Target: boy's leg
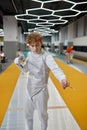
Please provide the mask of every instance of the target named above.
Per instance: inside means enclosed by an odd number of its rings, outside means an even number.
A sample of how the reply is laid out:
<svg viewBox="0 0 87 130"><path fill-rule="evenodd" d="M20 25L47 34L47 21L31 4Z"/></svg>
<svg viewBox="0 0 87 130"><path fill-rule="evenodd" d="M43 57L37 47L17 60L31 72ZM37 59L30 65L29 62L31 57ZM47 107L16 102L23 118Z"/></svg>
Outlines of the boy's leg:
<svg viewBox="0 0 87 130"><path fill-rule="evenodd" d="M66 57L67 63L70 63L70 54L68 53L67 52Z"/></svg>
<svg viewBox="0 0 87 130"><path fill-rule="evenodd" d="M71 53L70 56L70 62L73 63L73 53Z"/></svg>
<svg viewBox="0 0 87 130"><path fill-rule="evenodd" d="M37 95L36 100L36 105L38 112L41 123L41 130L47 130L47 126L48 122L47 124L48 120L48 115L47 110L48 96L49 98L48 94L48 91L44 90L45 91L42 91Z"/></svg>
<svg viewBox="0 0 87 130"><path fill-rule="evenodd" d="M31 99L27 98L26 100L25 109L25 119L27 127L27 130L33 130L33 119L34 107Z"/></svg>

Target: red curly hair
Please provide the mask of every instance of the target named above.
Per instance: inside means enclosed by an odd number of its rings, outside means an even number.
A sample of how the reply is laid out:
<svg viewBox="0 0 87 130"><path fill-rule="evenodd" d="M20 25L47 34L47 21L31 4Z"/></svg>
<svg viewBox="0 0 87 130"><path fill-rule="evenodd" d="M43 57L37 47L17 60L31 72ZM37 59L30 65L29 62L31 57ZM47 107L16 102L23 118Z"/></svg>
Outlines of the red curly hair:
<svg viewBox="0 0 87 130"><path fill-rule="evenodd" d="M36 32L32 32L34 33L29 34L26 39L27 44L31 45L32 43L36 43L41 42L42 44L42 39L43 39L42 35Z"/></svg>

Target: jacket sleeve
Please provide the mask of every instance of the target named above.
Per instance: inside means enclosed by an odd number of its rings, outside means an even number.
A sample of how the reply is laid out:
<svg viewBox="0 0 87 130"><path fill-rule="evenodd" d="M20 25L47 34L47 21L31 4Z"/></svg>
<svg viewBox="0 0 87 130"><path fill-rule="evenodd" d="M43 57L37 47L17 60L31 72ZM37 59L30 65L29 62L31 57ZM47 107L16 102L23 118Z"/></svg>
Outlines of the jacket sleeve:
<svg viewBox="0 0 87 130"><path fill-rule="evenodd" d="M58 80L61 82L62 80L66 79L66 77L63 71L56 63L53 57L49 54L46 58L46 63L49 68L53 73L54 75L57 79Z"/></svg>

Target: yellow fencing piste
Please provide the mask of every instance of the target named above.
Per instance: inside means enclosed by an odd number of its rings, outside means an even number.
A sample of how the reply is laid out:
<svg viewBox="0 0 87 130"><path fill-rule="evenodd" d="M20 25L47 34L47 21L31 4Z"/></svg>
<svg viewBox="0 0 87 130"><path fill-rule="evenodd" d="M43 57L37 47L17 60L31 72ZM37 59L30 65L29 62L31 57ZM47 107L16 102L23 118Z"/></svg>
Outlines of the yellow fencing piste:
<svg viewBox="0 0 87 130"><path fill-rule="evenodd" d="M4 72L0 74L0 127L1 125L3 120L6 112L8 108L8 106L10 102L10 100L14 91L16 84L17 81L20 73L20 71L17 66L13 63L4 71Z"/></svg>
<svg viewBox="0 0 87 130"><path fill-rule="evenodd" d="M71 112L73 116L77 122L81 129L82 130L87 130L87 75L82 73L67 65L57 60L56 61L63 70L67 77L70 82L70 86L68 87L64 90L62 88L60 84L53 75L52 72L50 75L52 80L60 94L64 100L67 106Z"/></svg>

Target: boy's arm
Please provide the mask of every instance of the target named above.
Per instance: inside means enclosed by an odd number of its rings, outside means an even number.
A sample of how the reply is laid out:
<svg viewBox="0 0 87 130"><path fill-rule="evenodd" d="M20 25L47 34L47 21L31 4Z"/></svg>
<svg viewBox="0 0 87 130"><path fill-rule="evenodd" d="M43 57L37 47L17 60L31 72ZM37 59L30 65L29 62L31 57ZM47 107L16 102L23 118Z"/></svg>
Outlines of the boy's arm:
<svg viewBox="0 0 87 130"><path fill-rule="evenodd" d="M64 89L69 86L69 82L67 80L65 75L63 71L56 63L51 55L48 55L46 58L46 62L47 66L48 66L55 76L60 82L63 88Z"/></svg>
<svg viewBox="0 0 87 130"><path fill-rule="evenodd" d="M28 60L26 58L25 62L24 61L21 57L18 57L14 59L14 63L19 67L21 71L26 72L28 72ZM23 64L21 63L22 61L23 62L25 63Z"/></svg>

